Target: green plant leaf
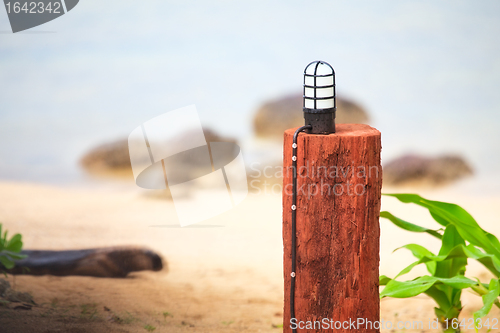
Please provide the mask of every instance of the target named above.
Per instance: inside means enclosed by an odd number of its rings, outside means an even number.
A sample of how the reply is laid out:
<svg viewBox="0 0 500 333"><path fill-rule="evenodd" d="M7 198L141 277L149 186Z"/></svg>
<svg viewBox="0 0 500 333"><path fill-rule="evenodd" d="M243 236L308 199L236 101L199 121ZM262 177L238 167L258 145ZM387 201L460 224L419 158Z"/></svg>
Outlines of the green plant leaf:
<svg viewBox="0 0 500 333"><path fill-rule="evenodd" d="M22 259L27 258L27 255L24 255L19 253L7 251L2 251L0 254L5 256L12 260L18 260Z"/></svg>
<svg viewBox="0 0 500 333"><path fill-rule="evenodd" d="M11 260L6 256L0 255L0 262L6 269L10 269L14 267L14 262Z"/></svg>
<svg viewBox="0 0 500 333"><path fill-rule="evenodd" d="M424 247L417 244L408 244L394 250L394 252L402 248L404 248L410 250L415 257L420 260L421 259L425 257L435 257L435 255ZM427 269L431 275L435 275L436 266L436 262L434 261L429 261L425 262ZM407 267L409 269L406 273L402 273L403 271L398 274L398 276L405 274L410 271L413 267L418 265L414 263ZM420 263L419 261L418 264Z"/></svg>
<svg viewBox="0 0 500 333"><path fill-rule="evenodd" d="M474 245L470 244L463 249L464 254L470 258L474 259L478 261L482 264L496 276L500 278L500 259L496 257L492 254L485 253L476 247Z"/></svg>
<svg viewBox="0 0 500 333"><path fill-rule="evenodd" d="M425 291L425 294L432 298L433 298L440 308L445 310L450 309L451 305L450 301L445 293L434 286L431 287Z"/></svg>
<svg viewBox="0 0 500 333"><path fill-rule="evenodd" d="M0 242L2 246L2 250L4 249L7 243L7 231L5 231L4 234L3 239L1 233L0 235Z"/></svg>
<svg viewBox="0 0 500 333"><path fill-rule="evenodd" d="M432 286L445 285L458 289L462 289L470 287L478 283L461 275L450 278L442 278L426 275L411 281L403 281L391 280L380 294L381 298L385 297L404 298L413 297L429 290Z"/></svg>
<svg viewBox="0 0 500 333"><path fill-rule="evenodd" d="M451 251L457 246L465 246L465 242L464 240L457 231L454 225L451 224L446 227L442 240L442 245L439 254L441 256L445 256L445 260L436 260L437 265L436 266L435 276L442 277L452 277L458 274L464 275L465 271L465 267L467 264L467 256L448 256Z"/></svg>
<svg viewBox="0 0 500 333"><path fill-rule="evenodd" d="M442 323L458 317L462 309L461 298L463 288L470 288L480 294L483 300L483 307L473 315L475 320L481 318L489 313L493 304L500 307L500 283L498 279L500 276L500 242L497 237L481 228L471 215L461 207L457 205L443 202L428 200L416 194L383 194L395 197L403 203L413 203L426 208L437 223L445 228L443 235L434 230L423 228L400 219L387 212L383 212L380 216L390 220L396 225L406 230L414 232L426 232L434 236L439 235L442 242L439 254L435 255L422 246L415 244L409 244L402 247L411 251L418 260L406 267L393 279L381 275L380 281L386 285L380 294L381 298L385 297L408 298L424 293L435 300L440 308L435 308L436 314ZM492 279L489 285L471 280L464 276L469 258L477 260L495 275L497 279ZM414 267L422 263L426 264L428 270L433 276L423 276L410 281L396 281L398 277L409 272Z"/></svg>
<svg viewBox="0 0 500 333"><path fill-rule="evenodd" d="M20 252L21 250L23 245L22 240L22 236L19 234L15 234L7 243L5 247L6 250L13 252Z"/></svg>
<svg viewBox="0 0 500 333"><path fill-rule="evenodd" d="M482 308L474 313L474 319L475 323L477 323L477 319L481 318L487 315L490 311L493 305L499 296L500 294L500 287L499 280L495 279L491 279L488 290L489 290L488 293L482 296L483 304L484 304Z"/></svg>
<svg viewBox="0 0 500 333"><path fill-rule="evenodd" d="M394 278L395 279L410 272L414 267L422 263L427 262L432 260L426 260L424 259L428 257L424 257L423 259L413 262L413 263L406 267L397 274Z"/></svg>
<svg viewBox="0 0 500 333"><path fill-rule="evenodd" d="M22 247L22 237L19 233L15 235L8 240L8 232L6 231L2 234L2 224L0 223L0 268L10 269L15 266L15 261L28 257L26 255L20 254Z"/></svg>
<svg viewBox="0 0 500 333"><path fill-rule="evenodd" d="M448 253L444 255L440 255L436 256L432 255L423 255L421 259L413 263L402 270L396 277L396 278L409 272L411 269L419 264L431 262L431 261L440 262L451 259L456 258L471 258L477 260L496 275L499 276L500 272L500 265L497 258L490 254L486 254L472 245L465 246L462 244L456 246Z"/></svg>
<svg viewBox="0 0 500 333"><path fill-rule="evenodd" d="M428 290L432 286L435 281L429 276L425 276L415 279L417 280L401 282L394 279L388 282L386 286L380 294L381 298L385 297L406 298L415 296L420 294Z"/></svg>
<svg viewBox="0 0 500 333"><path fill-rule="evenodd" d="M385 285L392 280L392 279L384 275L381 275L379 278L379 285L381 286Z"/></svg>
<svg viewBox="0 0 500 333"><path fill-rule="evenodd" d="M442 240L442 245L439 254L440 255L446 254L450 252L455 246L460 245L464 245L465 247L465 242L464 240L457 231L454 225L448 225L445 230Z"/></svg>
<svg viewBox="0 0 500 333"><path fill-rule="evenodd" d="M411 223L403 220L386 211L382 211L381 213L380 211L380 217L385 218L391 221L392 223L401 228L408 231L422 233L424 232L429 234L439 239L443 238L442 237L436 230L428 229Z"/></svg>
<svg viewBox="0 0 500 333"><path fill-rule="evenodd" d="M435 220L440 224L446 226L451 223L455 226L461 237L470 243L481 248L486 252L494 255L500 259L500 243L497 238L493 235L484 231L469 213L460 206L453 204L436 201L427 200L415 194L383 194L385 195L394 197L405 203L413 203L421 206L427 208Z"/></svg>

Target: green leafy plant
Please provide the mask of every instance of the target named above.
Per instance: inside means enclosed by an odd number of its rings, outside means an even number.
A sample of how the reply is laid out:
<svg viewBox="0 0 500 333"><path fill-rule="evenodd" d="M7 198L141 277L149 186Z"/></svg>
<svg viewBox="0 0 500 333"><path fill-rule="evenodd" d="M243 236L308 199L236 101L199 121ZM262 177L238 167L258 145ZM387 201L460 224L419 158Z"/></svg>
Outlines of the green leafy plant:
<svg viewBox="0 0 500 333"><path fill-rule="evenodd" d="M410 251L418 259L406 267L396 276L392 279L384 275L380 276L380 285L386 285L379 297L409 298L424 293L430 297L436 302L435 313L445 333L460 332L461 327L473 325L476 329L481 326L486 326L481 323L481 319L488 314L493 305L500 307L500 303L498 299L500 292L500 242L495 236L482 229L470 214L458 205L443 202L427 200L416 194L385 194L396 198L403 203L412 203L428 209L432 217L441 227L437 230L428 229L403 220L386 211L381 212L380 216L389 220L397 226L410 232L427 233L441 241L441 247L437 255L417 244L408 244L401 247ZM462 290L469 288L481 297L483 301L483 307L474 313L473 322L459 321L459 315L463 307L461 301ZM496 276L488 284L482 283L477 279L470 279L465 276L468 259L475 259ZM409 273L416 265L425 264L429 274L407 281L401 281L397 280L400 276Z"/></svg>
<svg viewBox="0 0 500 333"><path fill-rule="evenodd" d="M2 225L0 222L0 262L5 269L10 269L14 267L16 261L27 257L24 255L20 254L23 245L22 241L22 237L20 234L16 234L9 239L7 237L9 232L5 231L2 237ZM0 267L0 271L3 269Z"/></svg>

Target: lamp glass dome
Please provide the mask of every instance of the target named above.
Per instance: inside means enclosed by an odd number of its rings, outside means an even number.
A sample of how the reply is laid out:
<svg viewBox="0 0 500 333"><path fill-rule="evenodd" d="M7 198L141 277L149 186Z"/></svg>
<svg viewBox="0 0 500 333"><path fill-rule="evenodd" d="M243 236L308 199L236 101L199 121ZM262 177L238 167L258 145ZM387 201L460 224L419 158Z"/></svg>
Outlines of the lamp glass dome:
<svg viewBox="0 0 500 333"><path fill-rule="evenodd" d="M335 74L333 68L328 63L321 61L316 61L311 63L305 68L304 75L304 108L313 109L330 109L335 107L335 80L334 78Z"/></svg>

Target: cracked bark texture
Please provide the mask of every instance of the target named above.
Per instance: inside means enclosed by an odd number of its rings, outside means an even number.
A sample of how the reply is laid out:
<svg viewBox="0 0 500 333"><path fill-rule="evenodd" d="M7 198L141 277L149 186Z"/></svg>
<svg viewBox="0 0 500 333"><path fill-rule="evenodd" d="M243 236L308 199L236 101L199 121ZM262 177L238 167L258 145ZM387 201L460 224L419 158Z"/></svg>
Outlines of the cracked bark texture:
<svg viewBox="0 0 500 333"><path fill-rule="evenodd" d="M335 134L323 135L300 134L298 138L297 169L297 259L295 299L295 313L298 321L320 321L327 317L330 328L325 329L324 323L319 327L298 329L298 332L380 332L368 325L336 329L331 327L333 321L356 321L358 317L372 322L379 321L379 242L380 236L379 223L382 171L380 163L381 135L379 131L367 125L357 124L337 124ZM294 128L284 132L283 206L284 280L284 332L292 332L290 325L291 244L292 188L292 148Z"/></svg>

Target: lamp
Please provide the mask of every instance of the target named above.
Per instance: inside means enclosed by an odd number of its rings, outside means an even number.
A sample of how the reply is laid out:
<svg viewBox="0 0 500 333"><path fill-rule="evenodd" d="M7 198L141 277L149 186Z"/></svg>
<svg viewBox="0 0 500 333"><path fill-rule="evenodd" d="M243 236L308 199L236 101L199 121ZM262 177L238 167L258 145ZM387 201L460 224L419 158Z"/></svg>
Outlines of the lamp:
<svg viewBox="0 0 500 333"><path fill-rule="evenodd" d="M323 61L314 61L307 65L304 71L303 100L303 108L305 125L313 126L306 132L310 134L328 134L335 133L336 94L335 89L335 72L331 65Z"/></svg>
<svg viewBox="0 0 500 333"><path fill-rule="evenodd" d="M297 141L300 132L305 131L310 134L328 134L335 133L335 114L336 110L335 79L335 73L333 68L327 63L323 61L314 61L307 65L304 71L303 100L303 109L305 122L304 126L298 128L293 135L292 152L293 185L291 212L292 217L291 222L291 253L290 308L290 318L295 318L295 299L296 257L296 243L297 177ZM296 328L291 330L293 333L297 332Z"/></svg>

